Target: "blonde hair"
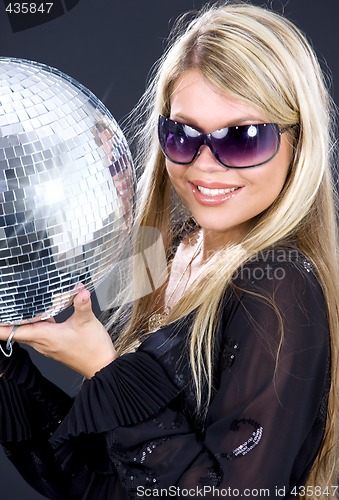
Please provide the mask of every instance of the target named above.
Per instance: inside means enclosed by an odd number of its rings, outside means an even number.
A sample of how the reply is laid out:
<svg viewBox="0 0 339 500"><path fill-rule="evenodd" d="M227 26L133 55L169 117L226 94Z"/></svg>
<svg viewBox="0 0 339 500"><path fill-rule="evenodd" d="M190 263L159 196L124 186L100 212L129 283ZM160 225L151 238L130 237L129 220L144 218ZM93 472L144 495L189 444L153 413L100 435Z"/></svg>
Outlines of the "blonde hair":
<svg viewBox="0 0 339 500"><path fill-rule="evenodd" d="M335 204L335 188L330 166L333 147L331 126L331 103L318 62L310 45L300 31L288 20L270 11L244 3L231 3L205 8L192 20L183 19L178 25L174 41L159 62L156 73L136 111L145 124L137 133L139 142L137 163L144 169L139 182L137 225L157 228L162 234L165 247L169 254L174 238L172 226L179 216L171 203L172 194L163 156L159 148L157 137L157 119L159 114L169 115L172 88L184 71L195 67L217 88L264 112L269 119L282 127L298 123L294 139L294 155L284 188L273 204L259 217L255 226L240 244L223 250L218 256L217 265L211 264L208 269L172 310L167 321L172 322L196 309L190 340L190 356L198 404L202 407L202 387L206 382L211 392L213 345L213 338L221 300L236 270L252 257L278 242L293 240L316 268L326 301L331 336L332 378L325 436L308 481L308 485L329 486L337 480L338 393L339 281L337 227ZM125 352L148 330L147 322L154 309L156 291L135 301L129 322L117 343L120 352ZM307 498L320 498L315 495Z"/></svg>

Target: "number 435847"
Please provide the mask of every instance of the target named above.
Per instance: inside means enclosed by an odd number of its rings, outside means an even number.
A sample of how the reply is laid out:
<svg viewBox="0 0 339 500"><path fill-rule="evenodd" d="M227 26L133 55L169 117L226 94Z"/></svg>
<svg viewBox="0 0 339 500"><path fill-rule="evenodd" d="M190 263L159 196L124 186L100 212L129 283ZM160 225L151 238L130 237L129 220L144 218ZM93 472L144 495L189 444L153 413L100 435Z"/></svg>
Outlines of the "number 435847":
<svg viewBox="0 0 339 500"><path fill-rule="evenodd" d="M319 486L301 486L295 487L291 490L291 495L300 496L298 495L304 496L321 497L319 498L328 497L337 497L339 490L339 486L328 486L324 488Z"/></svg>
<svg viewBox="0 0 339 500"><path fill-rule="evenodd" d="M46 2L34 3L28 2L20 3L16 2L14 3L10 2L6 8L6 12L13 14L33 14L38 13L36 14L42 13L49 14L53 6L53 2Z"/></svg>

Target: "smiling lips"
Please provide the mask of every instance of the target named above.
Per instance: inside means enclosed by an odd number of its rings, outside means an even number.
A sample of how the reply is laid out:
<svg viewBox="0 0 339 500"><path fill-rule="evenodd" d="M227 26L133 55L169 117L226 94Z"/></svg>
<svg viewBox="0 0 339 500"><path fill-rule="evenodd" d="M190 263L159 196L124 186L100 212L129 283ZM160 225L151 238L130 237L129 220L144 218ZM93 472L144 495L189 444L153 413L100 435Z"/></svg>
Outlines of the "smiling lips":
<svg viewBox="0 0 339 500"><path fill-rule="evenodd" d="M198 184L197 188L203 195L212 196L214 197L218 195L226 194L230 193L234 191L239 188L233 187L235 188L217 189L206 188L202 186L199 186Z"/></svg>
<svg viewBox="0 0 339 500"><path fill-rule="evenodd" d="M207 183L200 181L191 181L190 183L194 197L201 204L210 206L214 206L219 205L236 196L241 190L244 186L228 185L217 183Z"/></svg>

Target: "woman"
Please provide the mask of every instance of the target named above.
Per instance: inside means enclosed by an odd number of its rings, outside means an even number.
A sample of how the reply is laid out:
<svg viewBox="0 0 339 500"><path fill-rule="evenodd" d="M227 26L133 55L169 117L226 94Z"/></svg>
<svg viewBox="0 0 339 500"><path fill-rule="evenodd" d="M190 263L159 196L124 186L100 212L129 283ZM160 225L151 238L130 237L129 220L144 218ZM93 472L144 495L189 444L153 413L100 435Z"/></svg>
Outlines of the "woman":
<svg viewBox="0 0 339 500"><path fill-rule="evenodd" d="M156 75L136 114L147 120L139 135L140 165L146 166L140 180L136 227L150 226L161 231L171 271L165 285L113 314L107 324L115 343L91 311L89 291L80 290L74 301L75 313L65 322L57 325L52 322L20 326L14 333L13 357L1 359L1 408L6 408L1 417L1 439L8 455L27 481L48 498L120 499L163 496L182 497L246 496L335 498L338 467L338 380L339 282L337 232L330 164L329 100L315 56L305 38L288 20L265 10L245 4L232 4L206 9L182 29L160 63ZM19 345L20 341L80 372L86 379L74 401L41 376ZM2 326L0 339L7 340L12 328ZM133 288L145 285L135 271ZM139 238L136 251L145 243Z"/></svg>

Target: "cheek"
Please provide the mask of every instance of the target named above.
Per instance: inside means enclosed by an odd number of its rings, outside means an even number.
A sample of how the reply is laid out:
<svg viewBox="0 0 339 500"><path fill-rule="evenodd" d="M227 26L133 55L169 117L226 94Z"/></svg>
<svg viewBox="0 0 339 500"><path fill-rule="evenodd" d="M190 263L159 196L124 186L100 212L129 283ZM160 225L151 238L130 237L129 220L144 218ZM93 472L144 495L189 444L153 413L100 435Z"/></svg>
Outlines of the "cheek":
<svg viewBox="0 0 339 500"><path fill-rule="evenodd" d="M294 155L294 151L293 140L292 136L286 132L286 133L282 135L281 139L281 143L280 150L276 158L272 159L274 163L276 161L275 167L277 172L277 177L278 175L284 184L287 178Z"/></svg>
<svg viewBox="0 0 339 500"><path fill-rule="evenodd" d="M174 164L168 160L166 160L166 164L165 162L167 172L171 182L173 185L185 180L185 175L187 171L187 167L186 167L182 165Z"/></svg>
<svg viewBox="0 0 339 500"><path fill-rule="evenodd" d="M282 141L280 150L277 156L270 162L257 169L253 169L253 171L248 173L247 178L250 183L254 186L257 186L259 190L264 190L266 194L266 198L272 198L273 200L279 195L285 184L287 178L292 157L292 148L288 141Z"/></svg>
<svg viewBox="0 0 339 500"><path fill-rule="evenodd" d="M277 198L282 190L285 183L286 175L283 175L282 172L274 172L270 170L263 175L254 176L250 179L248 179L249 185L249 204L253 206L257 206L257 209L264 210L270 206Z"/></svg>

